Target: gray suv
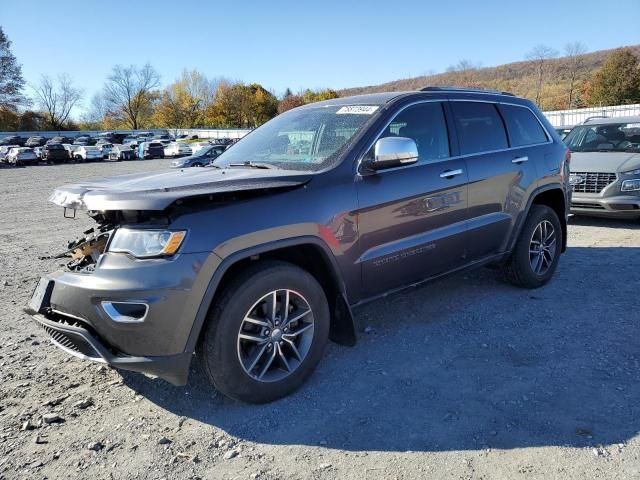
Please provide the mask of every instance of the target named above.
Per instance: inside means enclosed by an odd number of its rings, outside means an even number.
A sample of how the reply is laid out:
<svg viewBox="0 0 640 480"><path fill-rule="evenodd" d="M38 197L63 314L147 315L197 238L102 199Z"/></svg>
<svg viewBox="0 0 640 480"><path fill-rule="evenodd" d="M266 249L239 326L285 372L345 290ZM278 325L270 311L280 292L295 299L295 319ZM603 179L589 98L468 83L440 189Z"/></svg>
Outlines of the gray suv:
<svg viewBox="0 0 640 480"><path fill-rule="evenodd" d="M571 212L576 214L607 217L636 219L640 218L640 116L612 118L591 118L581 125L574 128L564 140L572 152L571 171L570 182L573 188Z"/></svg>
<svg viewBox="0 0 640 480"><path fill-rule="evenodd" d="M532 289L548 283L566 246L566 222L570 199L568 150L549 123L531 102L502 92L461 90L429 87L420 91L374 94L324 101L285 112L252 132L207 167L137 174L64 186L55 191L50 200L68 210L84 209L97 225L69 246L67 268L42 277L26 310L59 347L76 356L158 376L176 385L185 385L194 353L211 381L225 395L248 402L267 402L291 393L307 379L321 359L327 340L352 346L356 338L352 309L366 302L443 275L479 266L500 266L511 283Z"/></svg>

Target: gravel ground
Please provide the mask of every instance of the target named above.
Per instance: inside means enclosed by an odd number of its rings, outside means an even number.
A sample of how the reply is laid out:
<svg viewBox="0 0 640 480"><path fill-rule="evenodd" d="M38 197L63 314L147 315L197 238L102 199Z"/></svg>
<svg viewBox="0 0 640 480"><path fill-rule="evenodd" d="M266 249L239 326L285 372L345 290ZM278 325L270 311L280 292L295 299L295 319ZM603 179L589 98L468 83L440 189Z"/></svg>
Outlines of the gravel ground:
<svg viewBox="0 0 640 480"><path fill-rule="evenodd" d="M193 370L188 387L176 388L165 382L73 359L52 346L21 311L41 273L56 269L56 261L40 261L37 256L58 251L92 222L87 218L63 220L61 209L46 202L53 188L63 183L98 176L164 168L169 160L155 161L0 169L0 352L0 479L21 478L77 479L180 478L243 479L504 478L640 478L640 340L638 292L640 281L640 222L571 219L568 249L551 284L532 292L502 284L496 271L483 269L463 274L370 304L355 312L361 338L355 349L331 345L315 376L296 394L267 406L248 406L227 400L206 385L201 373Z"/></svg>

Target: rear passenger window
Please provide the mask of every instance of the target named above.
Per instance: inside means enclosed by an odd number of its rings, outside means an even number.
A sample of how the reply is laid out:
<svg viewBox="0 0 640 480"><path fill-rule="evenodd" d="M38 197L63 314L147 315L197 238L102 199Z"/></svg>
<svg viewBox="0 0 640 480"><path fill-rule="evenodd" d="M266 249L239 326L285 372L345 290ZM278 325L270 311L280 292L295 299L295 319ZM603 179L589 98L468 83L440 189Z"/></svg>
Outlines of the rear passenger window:
<svg viewBox="0 0 640 480"><path fill-rule="evenodd" d="M531 111L527 108L511 105L503 105L499 105L502 111L510 138L512 147L516 147L543 143L549 140L540 123Z"/></svg>
<svg viewBox="0 0 640 480"><path fill-rule="evenodd" d="M450 156L449 141L446 123L441 102L425 102L407 108L398 114L379 138L394 136L412 138L417 144L420 162L446 158Z"/></svg>
<svg viewBox="0 0 640 480"><path fill-rule="evenodd" d="M454 115L459 139L461 154L470 154L503 149L508 147L507 138L503 122L494 104L481 102L459 102L453 101L451 105Z"/></svg>

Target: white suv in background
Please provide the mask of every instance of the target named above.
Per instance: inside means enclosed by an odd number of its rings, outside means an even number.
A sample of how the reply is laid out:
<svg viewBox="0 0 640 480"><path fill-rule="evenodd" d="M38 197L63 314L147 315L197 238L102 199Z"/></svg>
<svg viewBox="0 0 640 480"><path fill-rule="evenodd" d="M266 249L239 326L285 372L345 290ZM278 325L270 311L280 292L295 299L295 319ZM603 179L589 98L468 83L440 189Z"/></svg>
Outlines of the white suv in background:
<svg viewBox="0 0 640 480"><path fill-rule="evenodd" d="M91 160L100 160L103 158L103 154L102 150L98 147L94 146L81 146L75 150L74 155L75 160L82 160L86 161Z"/></svg>

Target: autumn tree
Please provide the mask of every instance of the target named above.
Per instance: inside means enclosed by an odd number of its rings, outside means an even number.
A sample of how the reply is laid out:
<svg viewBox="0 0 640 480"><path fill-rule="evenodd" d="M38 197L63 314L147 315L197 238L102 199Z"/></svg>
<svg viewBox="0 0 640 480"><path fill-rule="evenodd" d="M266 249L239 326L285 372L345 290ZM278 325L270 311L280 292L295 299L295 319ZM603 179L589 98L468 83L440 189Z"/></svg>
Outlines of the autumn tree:
<svg viewBox="0 0 640 480"><path fill-rule="evenodd" d="M39 83L33 86L36 103L42 112L50 127L56 130L62 129L69 120L71 112L75 106L79 105L83 95L83 91L79 88L75 87L70 77L66 74L61 74L55 80L47 75L42 75Z"/></svg>
<svg viewBox="0 0 640 480"><path fill-rule="evenodd" d="M308 89L301 94L303 99L306 104L336 98L340 97L337 92L331 89L326 89L315 91Z"/></svg>
<svg viewBox="0 0 640 480"><path fill-rule="evenodd" d="M15 112L19 106L29 103L23 93L25 82L22 76L21 68L11 50L11 42L0 26L0 110L10 110Z"/></svg>
<svg viewBox="0 0 640 480"><path fill-rule="evenodd" d="M566 45L564 50L566 59L568 63L568 77L569 81L568 88L568 107L573 108L575 103L576 97L579 90L579 81L583 75L585 70L585 58L584 56L587 50L585 45L580 42L571 42Z"/></svg>
<svg viewBox="0 0 640 480"><path fill-rule="evenodd" d="M158 98L158 94L155 90L159 84L160 78L158 72L148 63L141 67L133 66L125 67L118 65L114 67L104 86L103 94L110 117L115 120L123 122L129 128L136 130L149 121L153 112L153 103Z"/></svg>
<svg viewBox="0 0 640 480"><path fill-rule="evenodd" d="M535 101L537 105L541 106L542 95L547 72L548 61L556 56L557 52L550 47L542 44L539 44L532 49L527 55L527 59L534 63L536 80L535 95Z"/></svg>
<svg viewBox="0 0 640 480"><path fill-rule="evenodd" d="M305 104L303 97L299 95L293 95L293 94L283 98L278 104L277 110L279 114L297 107L301 106Z"/></svg>
<svg viewBox="0 0 640 480"><path fill-rule="evenodd" d="M259 84L244 85L242 82L234 83L222 82L218 87L214 102L207 111L207 123L222 128L254 128L274 117L277 113L278 100L274 95Z"/></svg>
<svg viewBox="0 0 640 480"><path fill-rule="evenodd" d="M640 68L638 59L629 48L620 48L611 53L600 70L596 72L590 85L588 103L593 106L627 104L640 103Z"/></svg>
<svg viewBox="0 0 640 480"><path fill-rule="evenodd" d="M180 128L192 128L204 126L206 110L212 103L215 97L215 91L216 85L215 81L210 81L207 77L195 70L189 71L184 70L179 79L164 89L162 93L154 114L154 122L157 126Z"/></svg>

